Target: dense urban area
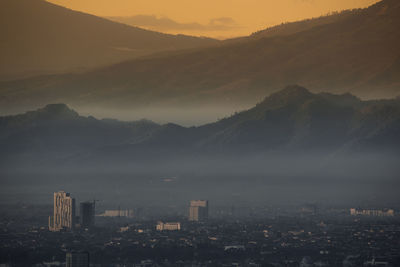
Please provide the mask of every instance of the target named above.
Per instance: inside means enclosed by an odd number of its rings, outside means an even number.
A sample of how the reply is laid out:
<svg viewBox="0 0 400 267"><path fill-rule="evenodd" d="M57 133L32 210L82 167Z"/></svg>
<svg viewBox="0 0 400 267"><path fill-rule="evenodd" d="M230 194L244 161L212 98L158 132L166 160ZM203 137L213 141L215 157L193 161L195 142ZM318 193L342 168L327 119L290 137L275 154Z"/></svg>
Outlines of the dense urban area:
<svg viewBox="0 0 400 267"><path fill-rule="evenodd" d="M113 210L102 210L96 206L96 201L79 203L75 209L75 200L66 192L55 192L53 205L37 205L21 204L1 207L2 214L0 225L1 242L0 247L0 267L17 266L195 266L400 266L400 219L395 210L386 208L376 209L322 206L314 203L283 207L214 207L205 200L190 200L185 209L168 212L169 207L133 207L129 209L118 207Z"/></svg>

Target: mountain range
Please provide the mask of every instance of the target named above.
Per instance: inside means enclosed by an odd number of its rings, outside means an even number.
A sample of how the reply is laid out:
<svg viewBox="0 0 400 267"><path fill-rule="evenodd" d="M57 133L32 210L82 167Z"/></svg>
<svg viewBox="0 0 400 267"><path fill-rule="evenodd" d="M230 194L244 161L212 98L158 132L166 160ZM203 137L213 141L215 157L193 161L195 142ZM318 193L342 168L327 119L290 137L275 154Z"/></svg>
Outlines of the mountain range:
<svg viewBox="0 0 400 267"><path fill-rule="evenodd" d="M96 169L107 168L128 170L144 168L162 170L166 168L180 169L193 168L201 163L208 165L205 169L229 163L237 167L249 161L253 167L246 170L261 168L267 163L279 159L284 159L280 164L293 164L292 159L296 159L297 164L315 166L319 166L321 162L354 159L368 154L390 161L398 162L400 154L400 99L363 101L350 94L337 95L326 93L315 94L302 87L294 85L272 94L254 107L215 122L196 127L185 127L170 123L162 125L146 120L130 122L82 116L64 104L51 104L37 110L14 116L0 117L0 164L2 171L43 170L49 168L75 170L83 168Z"/></svg>
<svg viewBox="0 0 400 267"><path fill-rule="evenodd" d="M199 114L206 107L227 107L231 112L241 107L249 107L260 101L264 96L276 91L288 84L301 84L315 92L343 93L348 92L364 99L391 98L399 96L400 76L400 2L396 0L384 0L365 9L359 9L314 19L281 25L255 33L251 36L224 41L208 47L160 54L133 60L77 74L51 75L0 83L0 111L4 114L18 113L51 103L63 102L79 110L124 110L134 111L143 107L165 109L174 108L183 110L199 107ZM107 29L111 25L133 31L133 29L89 16L105 25L99 28ZM154 33L142 32L147 34L161 36ZM83 14L78 14L84 18L89 17ZM198 39L189 39L198 43Z"/></svg>
<svg viewBox="0 0 400 267"><path fill-rule="evenodd" d="M170 35L146 30L118 23L91 15L75 11L41 0L1 0L0 5L0 79L15 79L28 76L47 74L52 73L79 72L120 62L126 60L164 51L188 49L205 46L217 43L217 41L207 38L198 38L180 35Z"/></svg>

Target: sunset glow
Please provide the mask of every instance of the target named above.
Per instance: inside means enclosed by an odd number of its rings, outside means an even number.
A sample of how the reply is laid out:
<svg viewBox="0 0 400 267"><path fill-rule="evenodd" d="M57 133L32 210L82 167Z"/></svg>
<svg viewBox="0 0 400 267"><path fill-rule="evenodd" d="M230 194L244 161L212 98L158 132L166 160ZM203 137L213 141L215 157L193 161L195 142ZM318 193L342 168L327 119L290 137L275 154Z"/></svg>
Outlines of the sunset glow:
<svg viewBox="0 0 400 267"><path fill-rule="evenodd" d="M201 1L195 0L190 1L178 0L93 0L48 0L50 2L87 13L105 17L126 17L137 16L134 21L136 25L145 28L175 34L181 33L198 36L208 36L216 38L227 38L237 36L246 35L264 28L286 22L321 16L330 12L356 8L364 8L378 1L375 0L279 0L205 0Z"/></svg>

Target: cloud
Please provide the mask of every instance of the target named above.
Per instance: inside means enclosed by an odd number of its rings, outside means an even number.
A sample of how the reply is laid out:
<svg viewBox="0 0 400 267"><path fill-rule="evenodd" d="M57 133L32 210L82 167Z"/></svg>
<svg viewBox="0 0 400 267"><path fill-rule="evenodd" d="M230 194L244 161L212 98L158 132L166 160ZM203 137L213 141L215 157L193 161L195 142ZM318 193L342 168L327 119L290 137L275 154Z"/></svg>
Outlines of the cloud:
<svg viewBox="0 0 400 267"><path fill-rule="evenodd" d="M201 24L196 22L188 23L181 23L173 20L167 17L158 17L154 15L134 15L136 16L124 17L107 17L108 19L130 25L158 30L161 31L226 31L238 28L239 27L235 20L229 17L225 17L215 18L210 20L208 24Z"/></svg>
<svg viewBox="0 0 400 267"><path fill-rule="evenodd" d="M220 17L222 18L217 18L213 19L209 22L208 27L229 27L227 28L237 27L236 21L229 17Z"/></svg>

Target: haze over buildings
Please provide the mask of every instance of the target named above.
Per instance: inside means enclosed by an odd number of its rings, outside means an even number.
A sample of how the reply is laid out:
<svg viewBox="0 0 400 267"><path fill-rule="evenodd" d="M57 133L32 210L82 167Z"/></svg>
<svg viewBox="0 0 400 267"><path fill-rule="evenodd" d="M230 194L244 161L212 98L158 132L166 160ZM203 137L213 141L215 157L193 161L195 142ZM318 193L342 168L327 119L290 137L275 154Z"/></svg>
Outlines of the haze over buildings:
<svg viewBox="0 0 400 267"><path fill-rule="evenodd" d="M400 266L400 96L400 0L175 0L0 0L0 267L52 266L85 267L236 266L338 267L369 266Z"/></svg>

